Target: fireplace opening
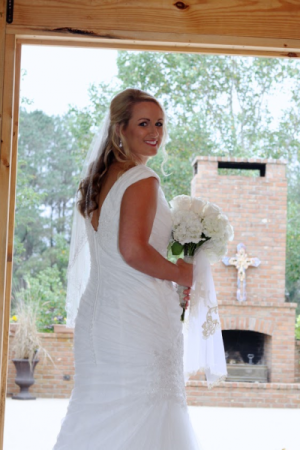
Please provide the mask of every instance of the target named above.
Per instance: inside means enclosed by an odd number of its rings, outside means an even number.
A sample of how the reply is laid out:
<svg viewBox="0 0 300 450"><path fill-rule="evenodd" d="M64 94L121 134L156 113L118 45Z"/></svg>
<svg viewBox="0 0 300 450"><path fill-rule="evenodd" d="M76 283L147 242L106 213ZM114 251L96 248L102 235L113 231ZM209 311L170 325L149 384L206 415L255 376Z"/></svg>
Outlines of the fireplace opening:
<svg viewBox="0 0 300 450"><path fill-rule="evenodd" d="M268 371L266 363L265 340L265 336L264 334L252 331L238 330L226 330L222 331L228 372L227 381L235 381L266 382L268 378Z"/></svg>
<svg viewBox="0 0 300 450"><path fill-rule="evenodd" d="M233 361L242 363L257 364L262 364L264 357L264 334L259 333L257 332L241 330L224 330L222 333L226 355L228 362Z"/></svg>

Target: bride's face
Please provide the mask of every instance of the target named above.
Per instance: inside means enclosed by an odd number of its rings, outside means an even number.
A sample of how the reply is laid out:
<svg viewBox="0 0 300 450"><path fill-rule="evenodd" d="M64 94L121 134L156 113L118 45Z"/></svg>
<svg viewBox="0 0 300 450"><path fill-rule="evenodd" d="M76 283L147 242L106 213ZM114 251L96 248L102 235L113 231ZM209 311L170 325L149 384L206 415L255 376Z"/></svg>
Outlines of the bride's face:
<svg viewBox="0 0 300 450"><path fill-rule="evenodd" d="M163 113L160 107L155 102L143 102L133 105L132 116L126 128L121 131L122 134L130 151L134 154L141 163L146 163L149 157L156 155L163 137Z"/></svg>

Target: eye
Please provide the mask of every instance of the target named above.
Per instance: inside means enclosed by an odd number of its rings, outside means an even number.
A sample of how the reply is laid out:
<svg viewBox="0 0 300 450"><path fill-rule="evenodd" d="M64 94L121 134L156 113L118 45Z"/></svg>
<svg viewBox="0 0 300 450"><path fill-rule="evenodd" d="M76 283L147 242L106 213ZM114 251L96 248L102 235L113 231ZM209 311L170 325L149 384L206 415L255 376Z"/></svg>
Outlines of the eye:
<svg viewBox="0 0 300 450"><path fill-rule="evenodd" d="M139 126L143 127L147 126L147 122L145 121L140 123L139 122Z"/></svg>
<svg viewBox="0 0 300 450"><path fill-rule="evenodd" d="M163 127L163 123L159 121L159 123L158 121L155 125L159 127Z"/></svg>

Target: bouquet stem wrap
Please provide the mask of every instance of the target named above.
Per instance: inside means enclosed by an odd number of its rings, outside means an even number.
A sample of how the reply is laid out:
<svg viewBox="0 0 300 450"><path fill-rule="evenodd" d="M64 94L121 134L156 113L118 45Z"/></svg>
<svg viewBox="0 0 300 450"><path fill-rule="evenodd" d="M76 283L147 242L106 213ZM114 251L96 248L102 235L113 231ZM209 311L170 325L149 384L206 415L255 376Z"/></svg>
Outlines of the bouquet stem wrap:
<svg viewBox="0 0 300 450"><path fill-rule="evenodd" d="M208 387L210 388L224 380L227 375L225 354L218 311L218 306L217 301L210 263L206 256L203 248L206 243L195 252L194 259L194 268L193 283L190 302L190 308L186 312L187 317L183 327L184 339L184 368L186 380L191 375L199 371L204 371L207 379Z"/></svg>
<svg viewBox="0 0 300 450"><path fill-rule="evenodd" d="M183 309L181 317L181 321L184 322L185 316L185 309L186 303L184 299L185 296L183 292L187 288L183 286L178 285L177 289L178 295L179 293L180 305ZM183 259L184 259L184 261L190 264L193 264L194 260L194 258L193 256L185 255Z"/></svg>

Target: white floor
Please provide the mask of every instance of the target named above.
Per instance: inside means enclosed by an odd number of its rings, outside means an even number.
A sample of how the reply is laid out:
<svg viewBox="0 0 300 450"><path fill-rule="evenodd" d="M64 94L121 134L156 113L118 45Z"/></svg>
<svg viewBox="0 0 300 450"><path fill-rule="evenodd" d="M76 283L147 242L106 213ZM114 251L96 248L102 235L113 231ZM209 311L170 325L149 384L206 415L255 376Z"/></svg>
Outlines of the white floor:
<svg viewBox="0 0 300 450"><path fill-rule="evenodd" d="M300 450L300 409L258 409L199 407L189 407L190 413L193 425L202 443L203 450ZM38 399L34 401L20 401L7 399L6 406L5 439L4 450L52 450L59 430L61 421L66 411L68 401L56 399Z"/></svg>

